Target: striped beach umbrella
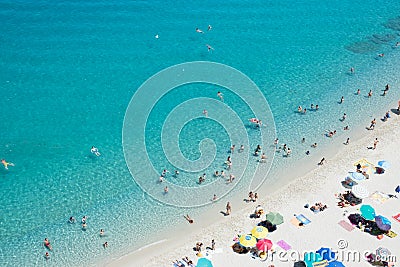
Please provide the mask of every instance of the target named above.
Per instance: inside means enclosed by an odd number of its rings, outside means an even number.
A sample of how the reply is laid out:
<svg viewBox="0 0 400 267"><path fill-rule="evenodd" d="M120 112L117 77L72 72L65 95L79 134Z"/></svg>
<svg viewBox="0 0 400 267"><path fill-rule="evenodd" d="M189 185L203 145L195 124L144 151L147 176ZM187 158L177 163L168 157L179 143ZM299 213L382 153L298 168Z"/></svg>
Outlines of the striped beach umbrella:
<svg viewBox="0 0 400 267"><path fill-rule="evenodd" d="M354 196L361 199L367 198L370 194L369 192L364 186L360 185L357 185L353 186L351 191Z"/></svg>

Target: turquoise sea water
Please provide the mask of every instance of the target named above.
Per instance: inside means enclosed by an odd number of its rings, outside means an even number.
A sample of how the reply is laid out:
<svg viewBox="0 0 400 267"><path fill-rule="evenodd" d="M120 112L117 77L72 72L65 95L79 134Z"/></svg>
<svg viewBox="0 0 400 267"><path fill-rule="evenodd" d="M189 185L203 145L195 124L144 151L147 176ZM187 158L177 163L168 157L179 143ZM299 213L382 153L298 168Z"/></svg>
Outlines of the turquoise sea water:
<svg viewBox="0 0 400 267"><path fill-rule="evenodd" d="M142 244L154 241L149 234L153 228L164 228L182 221L182 209L161 204L145 194L134 182L125 163L122 145L122 129L125 112L131 98L139 86L152 75L169 66L189 61L214 61L232 66L250 77L259 87L267 99L274 116L278 136L281 142L289 144L294 152L291 161L304 156L304 149L299 142L301 136L324 145L330 142L321 135L325 130L340 129L344 124L338 120L346 111L350 127L369 121L371 116L399 98L399 48L393 46L400 40L399 1L255 1L204 1L197 3L189 1L23 1L0 1L0 88L2 95L0 102L1 122L0 157L16 164L8 170L0 169L1 210L0 217L0 262L1 266L82 265L122 255ZM185 100L204 95L217 99L215 90L201 91L201 86L188 85L184 91L171 92L155 106L146 133L149 154L156 169L161 170L167 166L172 171L160 148L160 128L169 110ZM213 139L220 154L207 172L218 167L230 145L228 136L218 123L200 119L184 126L178 141L183 154L192 161L199 157L198 141L207 137ZM251 113L249 108L227 90L222 88L228 105L245 121ZM88 214L88 230L82 231L79 224L71 225L66 222L71 215L79 219ZM295 113L298 105L309 107L310 103L319 104L321 110L303 115ZM43 257L45 250L41 243L46 236L51 240L54 249L48 262ZM93 157L89 152L93 144L100 149L102 157ZM199 173L195 173L183 184L194 186ZM379 97L386 83L392 85L388 95ZM98 232L100 228L106 229L106 237L100 238ZM364 97L371 88L375 91L372 99ZM101 246L105 239L111 244L106 251ZM356 75L349 75L350 66L356 67ZM278 156L276 165L288 164ZM358 87L363 91L361 96L353 96ZM346 99L343 105L337 104L342 94ZM208 52L205 44L211 45L215 50ZM194 30L198 27L206 33L200 34ZM252 138L257 136L256 131L250 131ZM377 53L385 53L384 57L378 58ZM207 32L209 24L214 28Z"/></svg>

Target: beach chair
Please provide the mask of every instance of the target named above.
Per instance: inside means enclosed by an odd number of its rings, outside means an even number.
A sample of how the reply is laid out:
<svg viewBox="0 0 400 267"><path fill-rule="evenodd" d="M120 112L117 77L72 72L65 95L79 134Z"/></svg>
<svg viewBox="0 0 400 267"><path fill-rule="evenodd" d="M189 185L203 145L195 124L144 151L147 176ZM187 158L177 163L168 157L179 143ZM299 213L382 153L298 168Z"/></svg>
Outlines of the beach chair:
<svg viewBox="0 0 400 267"><path fill-rule="evenodd" d="M311 265L314 267L325 267L329 265L328 261L326 260L321 261L315 262Z"/></svg>

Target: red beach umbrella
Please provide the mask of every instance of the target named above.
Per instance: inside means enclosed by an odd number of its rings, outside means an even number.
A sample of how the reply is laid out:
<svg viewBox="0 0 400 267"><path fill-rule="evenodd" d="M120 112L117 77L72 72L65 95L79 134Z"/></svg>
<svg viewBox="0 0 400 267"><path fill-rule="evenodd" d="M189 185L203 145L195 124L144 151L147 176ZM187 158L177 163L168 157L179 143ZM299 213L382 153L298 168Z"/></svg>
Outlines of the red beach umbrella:
<svg viewBox="0 0 400 267"><path fill-rule="evenodd" d="M268 239L260 239L257 243L256 245L257 249L261 250L262 251L266 251L271 249L272 247L272 241Z"/></svg>

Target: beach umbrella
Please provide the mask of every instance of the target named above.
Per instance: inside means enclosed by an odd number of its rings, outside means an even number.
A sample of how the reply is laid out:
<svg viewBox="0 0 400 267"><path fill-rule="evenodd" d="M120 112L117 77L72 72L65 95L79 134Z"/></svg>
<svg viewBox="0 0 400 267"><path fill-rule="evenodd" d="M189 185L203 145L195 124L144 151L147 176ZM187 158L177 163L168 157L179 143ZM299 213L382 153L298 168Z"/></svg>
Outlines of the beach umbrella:
<svg viewBox="0 0 400 267"><path fill-rule="evenodd" d="M322 259L322 258L319 254L312 252L308 252L310 253L305 253L304 258L304 262L305 262L307 267L313 267L313 263L316 262L321 261Z"/></svg>
<svg viewBox="0 0 400 267"><path fill-rule="evenodd" d="M283 217L282 215L276 212L269 212L266 216L266 220L267 220L273 224L276 225L282 224L284 222Z"/></svg>
<svg viewBox="0 0 400 267"><path fill-rule="evenodd" d="M257 243L256 245L257 249L263 251L267 251L271 249L273 244L272 245L272 241L268 239L260 239Z"/></svg>
<svg viewBox="0 0 400 267"><path fill-rule="evenodd" d="M366 179L364 175L362 173L358 172L352 172L349 174L349 178L351 178L353 180L359 181L364 180Z"/></svg>
<svg viewBox="0 0 400 267"><path fill-rule="evenodd" d="M373 207L369 205L362 205L360 208L361 216L367 220L373 220L375 217L375 211Z"/></svg>
<svg viewBox="0 0 400 267"><path fill-rule="evenodd" d="M374 167L374 165L370 162L365 159L361 159L354 163L354 166L358 166L356 165L360 164L362 169L368 173L371 174L372 171Z"/></svg>
<svg viewBox="0 0 400 267"><path fill-rule="evenodd" d="M365 187L358 184L358 185L353 186L351 191L354 196L361 199L367 198L369 196L369 192Z"/></svg>
<svg viewBox="0 0 400 267"><path fill-rule="evenodd" d="M242 235L239 239L240 246L241 245L245 247L251 247L255 246L257 242L256 238L250 235Z"/></svg>
<svg viewBox="0 0 400 267"><path fill-rule="evenodd" d="M383 231L389 231L391 228L391 223L387 218L380 215L375 217L375 221L377 225L378 228Z"/></svg>
<svg viewBox="0 0 400 267"><path fill-rule="evenodd" d="M358 225L361 221L362 224L365 224L366 220L359 214L357 213L355 214L350 214L348 217L349 221L354 225Z"/></svg>
<svg viewBox="0 0 400 267"><path fill-rule="evenodd" d="M338 261L334 260L336 261L331 261L328 265L328 267L346 267L342 262Z"/></svg>
<svg viewBox="0 0 400 267"><path fill-rule="evenodd" d="M388 256L392 254L391 253L387 248L379 247L376 251L376 255L380 258L384 260L387 259Z"/></svg>
<svg viewBox="0 0 400 267"><path fill-rule="evenodd" d="M390 163L384 160L380 161L379 161L377 165L382 168L386 170L389 168L390 168Z"/></svg>
<svg viewBox="0 0 400 267"><path fill-rule="evenodd" d="M293 267L306 267L306 263L303 261L298 261L294 263Z"/></svg>
<svg viewBox="0 0 400 267"><path fill-rule="evenodd" d="M268 229L265 227L261 226L257 226L255 227L251 230L251 232L252 236L258 239L264 238L266 237L268 233Z"/></svg>
<svg viewBox="0 0 400 267"><path fill-rule="evenodd" d="M199 258L197 263L196 266L199 267L213 267L213 266L212 262L209 259L205 258Z"/></svg>
<svg viewBox="0 0 400 267"><path fill-rule="evenodd" d="M315 252L321 256L323 260L331 261L335 259L336 255L330 248L326 248L322 247L320 249Z"/></svg>

